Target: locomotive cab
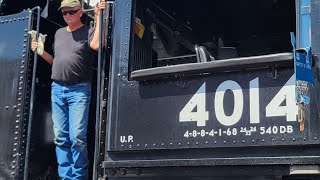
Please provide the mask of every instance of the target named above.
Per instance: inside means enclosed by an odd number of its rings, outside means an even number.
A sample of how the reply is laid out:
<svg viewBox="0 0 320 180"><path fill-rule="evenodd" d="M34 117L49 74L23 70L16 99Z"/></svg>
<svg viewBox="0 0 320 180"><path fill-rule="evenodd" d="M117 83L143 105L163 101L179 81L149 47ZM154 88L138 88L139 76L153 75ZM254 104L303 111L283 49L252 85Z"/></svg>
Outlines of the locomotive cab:
<svg viewBox="0 0 320 180"><path fill-rule="evenodd" d="M222 1L202 0L195 1L143 0L114 0L113 12L107 13L106 18L110 22L104 32L106 36L106 46L102 54L102 73L98 73L97 61L93 61L92 68L94 73L90 117L88 128L89 174L98 174L99 178L120 179L175 179L242 178L265 179L279 177L290 178L297 174L310 172L301 170L301 165L316 171L320 163L319 148L319 108L317 99L319 92L317 57L320 51L318 36L317 16L320 12L319 0L311 0L311 4L304 5L304 1L280 0L226 0ZM58 8L61 1L0 0L0 94L4 94L0 101L0 144L6 144L0 147L0 176L8 179L21 178L27 174L30 179L57 178L57 167L54 148L50 101L51 81L51 66L39 57L36 64L34 54L30 49L30 36L27 31L40 27L39 32L46 35L45 51L53 54L52 46L56 30L66 25ZM308 50L312 47L313 59L305 66L312 67L314 82L305 86L303 98L309 98L310 102L297 103L296 94L298 75L297 58L296 49ZM100 101L95 93L98 86L96 80L99 75L102 79ZM313 23L309 30L305 30L301 24L306 23L305 16L310 16ZM82 17L83 23L91 27L93 18L89 14ZM96 124L96 103L101 107L98 115L100 121L98 130ZM292 31L297 36L297 44L293 41ZM29 120L31 107L34 117ZM41 7L40 13L33 7ZM30 95L35 92L34 102ZM303 58L311 52L298 56ZM92 54L97 60L98 54Z"/></svg>

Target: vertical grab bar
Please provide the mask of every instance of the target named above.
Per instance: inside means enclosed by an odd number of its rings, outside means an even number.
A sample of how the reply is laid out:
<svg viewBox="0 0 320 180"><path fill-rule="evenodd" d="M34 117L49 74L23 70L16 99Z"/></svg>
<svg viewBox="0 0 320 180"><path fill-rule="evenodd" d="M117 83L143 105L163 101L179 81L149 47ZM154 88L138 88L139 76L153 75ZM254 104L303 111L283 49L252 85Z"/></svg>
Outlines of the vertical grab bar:
<svg viewBox="0 0 320 180"><path fill-rule="evenodd" d="M34 56L33 68L32 79L31 91L30 104L29 114L27 135L26 150L25 162L24 173L24 180L28 180L29 160L30 141L31 135L32 123L33 115L33 111L35 95L35 90L36 74L38 57L36 53ZM36 31L37 31L36 35L36 39L38 39L39 35L40 21L40 7L38 6L30 10L32 14L32 12L36 9L37 9L37 22ZM29 18L30 21L33 19Z"/></svg>

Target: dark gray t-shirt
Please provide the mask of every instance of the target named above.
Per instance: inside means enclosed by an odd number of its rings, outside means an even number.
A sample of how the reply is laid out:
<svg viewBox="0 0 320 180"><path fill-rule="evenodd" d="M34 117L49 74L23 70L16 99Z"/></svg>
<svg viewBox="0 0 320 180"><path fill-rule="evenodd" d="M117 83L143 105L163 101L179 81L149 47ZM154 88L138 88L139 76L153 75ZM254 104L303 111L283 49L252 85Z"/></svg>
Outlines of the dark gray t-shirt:
<svg viewBox="0 0 320 180"><path fill-rule="evenodd" d="M89 43L92 39L93 35L93 29L84 25L75 31L71 32L67 31L66 27L62 28L57 31L55 35L54 46L54 60L52 66L52 74L51 78L55 81L62 83L68 84L69 85L89 81L91 80L91 76L90 67L92 63L92 51L90 48Z"/></svg>

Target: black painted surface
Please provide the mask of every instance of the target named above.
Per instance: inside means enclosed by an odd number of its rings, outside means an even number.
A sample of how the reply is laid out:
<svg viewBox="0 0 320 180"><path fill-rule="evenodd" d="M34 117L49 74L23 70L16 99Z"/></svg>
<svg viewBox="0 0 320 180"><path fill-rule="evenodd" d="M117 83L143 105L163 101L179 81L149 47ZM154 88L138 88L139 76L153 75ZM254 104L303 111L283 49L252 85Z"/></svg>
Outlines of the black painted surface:
<svg viewBox="0 0 320 180"><path fill-rule="evenodd" d="M110 141L107 149L111 151L134 150L169 149L225 147L234 147L306 144L317 144L319 140L317 127L318 123L318 110L316 105L317 85L312 89L312 93L311 117L307 117L304 131L299 131L299 124L294 114L288 119L284 116L267 117L266 107L287 82L291 79L290 85L292 90L294 79L292 79L293 71L292 67L280 68L275 72L271 64L263 69L254 70L233 69L234 72L207 72L189 77L185 77L177 72L172 72L169 79L153 80L143 82L133 81L128 81L128 61L131 57L129 44L134 40L129 38L132 32L130 8L131 1L116 1L115 22L122 22L115 24L114 45L109 89L108 120L109 126L107 130ZM217 88L222 82L235 81L241 87L243 95L243 109L240 121L230 126L225 125L217 120L214 102ZM205 125L199 125L195 122L179 122L179 114L187 103L205 82L206 99L205 108L209 117ZM249 83L259 77L259 96L260 116L259 123L250 123L250 110ZM231 115L235 109L233 92L227 90L222 104L224 112L227 116ZM291 125L293 132L287 132L279 133L280 129ZM269 129L276 127L274 132L263 134L261 128ZM183 137L187 131L191 133L196 130L196 137ZM249 135L239 131L252 128L256 130ZM228 131L235 129L237 131L236 135L229 135ZM213 129L216 135L209 137L208 135ZM201 131L205 132L205 136L201 138ZM282 102L280 106L285 106L287 102ZM133 137L133 141L129 141L129 136ZM121 135L124 140L121 142ZM197 111L196 107L193 111Z"/></svg>
<svg viewBox="0 0 320 180"><path fill-rule="evenodd" d="M27 129L25 119L25 115L28 111L27 104L27 91L28 63L28 52L26 48L28 40L27 39L29 12L26 11L18 14L8 16L0 17L0 88L1 99L0 102L0 125L1 129L0 134L0 176L10 179L14 177L18 177L18 172L24 168L20 163L23 164L24 156L25 140L23 136L25 135Z"/></svg>
<svg viewBox="0 0 320 180"><path fill-rule="evenodd" d="M318 103L319 91L319 85L318 81L310 90L312 100L304 131L300 131L298 120L287 121L285 116L271 117L266 117L266 107L280 90L293 75L293 68L291 64L277 69L276 75L272 66L248 70L233 69L233 72L211 72L187 77L176 74L171 74L163 79L153 79L145 81L130 81L128 76L129 62L133 55L128 45L134 40L129 38L132 31L131 20L131 0L126 1L116 1L116 22L122 22L115 24L112 65L110 69L109 100L108 98L106 157L103 164L107 169L107 174L112 176L123 177L145 176L149 177L168 176L192 176L200 165L203 172L198 172L203 176L210 176L215 173L229 175L224 171L213 171L209 168L205 170L202 166L208 167L220 167L225 170L230 166L237 168L243 165L272 165L266 169L262 166L256 169L251 169L247 166L242 166L243 170L238 174L245 173L279 175L287 175L291 164L320 164L319 147L319 107ZM243 90L243 112L239 122L229 127L223 125L217 121L214 103L216 90L219 85L228 80L232 80L237 82ZM203 84L206 83L206 98L205 109L210 114L205 126L198 127L196 122L179 122L179 114L186 104ZM250 113L249 82L259 77L260 96L260 124L250 124ZM193 130L211 132L208 130L217 129L227 130L229 128L237 128L238 134L234 136L228 136L224 132L222 136L202 137L197 134L197 137L189 138L184 137L185 132ZM293 126L293 133L261 134L260 127L287 126ZM223 103L225 113L230 116L234 107L233 93L227 91ZM257 132L252 132L251 136L238 132L243 127L250 127L257 126ZM133 142L128 142L128 137L133 135ZM185 167L190 168L190 174L186 173ZM174 167L178 167L170 173L165 174ZM282 102L280 106L285 106L287 102ZM125 136L122 144L120 136ZM313 52L318 55L318 48Z"/></svg>
<svg viewBox="0 0 320 180"><path fill-rule="evenodd" d="M291 93L292 102L294 102L294 82L293 73L291 69L278 70L279 75L275 81L270 75L271 71L267 69L263 70L259 70L245 71L198 76L187 78L173 79L145 82L131 82L134 86L122 86L120 89L121 96L118 105L118 119L116 119L116 126L114 126L117 130L112 139L115 140L112 150L130 150L192 148L217 147L252 146L286 145L301 144L317 144L319 139L318 128L318 113L315 105L311 107L311 118L307 119L304 132L299 130L299 124L295 117L287 120L286 116L267 117L266 109L276 95L291 77ZM241 87L243 95L243 108L241 117L239 121L233 125L224 125L217 117L217 113L221 113L215 103L218 86L225 82L230 80L234 81ZM204 83L206 94L204 95L206 100L205 109L208 113L209 118L204 125L197 125L197 122L179 122L179 114L187 103ZM249 82L259 77L259 99L260 114L259 123L250 123L250 98L257 98L249 96ZM222 106L226 116L231 116L236 108L235 105L234 95L230 90L226 90L222 104L217 105ZM253 128L256 129L249 134L245 132L244 127L247 130ZM271 126L271 132L263 132L262 128L269 129ZM293 132L284 129L291 125ZM133 136L133 141L129 143L128 136ZM128 137L121 142L120 136ZM283 101L281 106L286 106L286 101ZM208 134L214 129L214 135ZM187 137L184 136L187 131L189 132ZM190 135L193 131L197 132L193 135ZM313 102L317 98L313 96ZM194 112L200 111L195 108ZM278 99L285 96L279 96ZM201 131L205 133L201 135Z"/></svg>

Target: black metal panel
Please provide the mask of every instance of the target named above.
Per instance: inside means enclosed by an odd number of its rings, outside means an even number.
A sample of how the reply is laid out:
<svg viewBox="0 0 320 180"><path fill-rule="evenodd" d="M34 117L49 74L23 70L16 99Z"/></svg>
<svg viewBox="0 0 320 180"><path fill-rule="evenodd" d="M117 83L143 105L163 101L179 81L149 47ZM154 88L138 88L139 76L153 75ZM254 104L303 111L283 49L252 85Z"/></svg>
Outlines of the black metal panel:
<svg viewBox="0 0 320 180"><path fill-rule="evenodd" d="M0 135L0 177L4 177L6 179L13 179L14 177L18 177L18 173L22 172L24 161L25 135L26 131L25 116L25 112L28 112L26 106L27 87L26 82L28 70L28 64L27 60L28 54L27 47L28 37L27 33L29 25L28 19L30 19L30 14L27 10L18 14L8 16L0 17L0 88L0 92L1 96L0 101L0 128L1 126Z"/></svg>
<svg viewBox="0 0 320 180"><path fill-rule="evenodd" d="M104 167L109 168L118 168L123 167L123 168L146 167L177 167L181 166L185 167L190 166L228 166L251 165L281 165L304 164L319 164L320 160L320 156L318 154L319 150L319 146L304 146L285 146L281 147L277 146L251 147L242 148L244 147L230 148L231 147L221 148L183 149L152 151L132 151L114 152L110 153L110 157L107 162L104 163Z"/></svg>
<svg viewBox="0 0 320 180"><path fill-rule="evenodd" d="M203 167L173 167L151 168L143 169L131 168L127 168L107 170L108 175L108 179L124 179L126 178L132 180L149 180L152 176L152 180L164 180L162 179L171 180L226 180L224 179L233 180L251 180L274 179L270 177L268 179L267 177L263 178L263 176L276 176L289 175L289 166L280 166L275 165L273 166L239 166L236 168L231 166L223 167L219 166Z"/></svg>
<svg viewBox="0 0 320 180"><path fill-rule="evenodd" d="M119 102L119 98L118 94L123 80L126 84L128 81L128 71L129 57L134 56L133 51L129 51L130 47L130 41L133 42L133 38L131 35L131 26L132 20L131 16L132 10L132 0L114 0L114 22L115 22L112 36L113 40L112 57L109 69L109 87L103 89L108 89L108 100L107 111L103 113L107 113L106 122L106 157L108 157L108 151L110 150L110 146L112 135L116 129L113 127L115 122L114 119L117 119L117 106Z"/></svg>
<svg viewBox="0 0 320 180"><path fill-rule="evenodd" d="M170 167L235 165L280 164L318 164L320 160L318 155L319 149L319 134L318 129L319 125L319 106L316 100L319 96L319 86L318 82L310 91L312 98L311 107L304 131L299 131L299 123L295 121L287 121L286 116L266 117L266 107L293 75L293 71L290 67L286 69L267 69L232 72L224 72L199 75L191 77L176 76L165 79L142 82L128 81L128 59L133 56L129 50L131 26L130 25L132 0L118 1L116 3L116 19L112 61L110 71L110 77L106 137L106 153L104 167L117 171L115 175L123 175L127 173L123 168L134 170L133 174L140 175L141 172L135 168L156 167L154 168L172 166ZM229 80L237 82L243 91L243 110L239 122L231 126L224 126L217 120L214 102L217 86ZM205 108L208 113L209 119L204 126L199 127L196 122L179 122L179 113L204 83L206 83ZM255 78L259 78L259 90L260 123L250 124L250 96L249 85ZM228 115L232 115L234 107L234 94L227 90L223 102L224 112ZM247 135L245 131L240 133L241 127L248 129L255 125L257 131ZM270 133L261 133L261 126L267 129L271 128ZM146 174L152 176L158 176L151 168ZM218 135L213 137L207 135L214 129ZM278 133L281 127L286 127L286 133ZM197 130L196 137L191 137L193 130ZM237 129L237 135L232 134L233 127ZM192 133L187 137L183 137L188 130ZM277 134L272 131L272 127L277 127ZM292 126L292 132L288 133L288 126ZM205 130L205 136L201 137L201 130ZM287 102L282 102L280 106L285 106ZM229 135L228 127L231 131L231 135ZM192 111L198 111L197 107ZM218 134L221 128L221 135ZM183 168L178 169L184 172Z"/></svg>
<svg viewBox="0 0 320 180"><path fill-rule="evenodd" d="M110 151L135 150L166 149L221 147L263 146L280 145L307 144L318 144L318 130L314 127L318 127L318 111L314 108L311 109L312 120L308 121L306 125L305 131L299 132L299 122L287 122L285 117L272 117L266 118L266 106L274 97L293 74L292 69L283 69L278 72L266 69L198 76L187 78L178 77L172 79L144 82L128 81L128 66L129 50L131 26L131 10L132 1L116 1L116 6L115 13L116 22L121 22L115 24L112 64L110 74L107 124L107 143L106 154L110 154ZM243 90L244 100L244 106L241 121L232 127L227 127L220 125L215 116L214 107L214 97L217 86L227 80L235 80ZM179 122L179 114L183 108L201 86L206 81L207 101L205 107L209 113L209 118L205 127L197 127L196 122ZM248 88L251 81L257 78L259 76L260 96L261 117L260 124L256 124L256 131L250 136L246 136L245 132L240 132L241 128L250 129L251 125L248 118L250 113L249 106L250 102ZM275 131L287 126L292 126L292 133L285 133L274 135L273 133L262 135L260 131L260 127L264 127L267 129L276 125ZM226 92L226 97L224 101L224 106L227 113L231 114L234 107L233 93ZM197 137L193 138L185 138L184 135L187 130L191 131L196 130ZM209 137L207 135L212 129L221 130L221 136ZM228 131L228 128L237 130L237 135L228 136L224 131ZM313 95L318 95L318 86L315 86ZM201 138L201 130L205 130L206 136ZM129 136L133 138L133 142L128 142ZM121 143L121 135L123 138L123 143ZM315 107L315 101L311 107Z"/></svg>
<svg viewBox="0 0 320 180"><path fill-rule="evenodd" d="M121 86L116 123L114 127L117 130L112 139L115 139L112 150L134 150L157 149L193 148L216 147L257 146L304 144L313 144L318 143L318 114L317 109L312 108L311 118L307 120L304 131L299 131L299 124L296 119L294 110L291 116L280 116L272 117L272 110L266 108L278 105L271 103L272 99L284 99L285 95L281 95L280 91L283 87L291 89L283 93L288 94L288 98L280 106L291 106L295 109L294 94L294 78L292 70L288 69L278 70L279 75L275 81L272 76L272 71L264 70L257 70L225 73L188 78L136 83L132 82L132 86ZM200 93L206 93L202 96L207 100L203 105L208 114L208 120L203 123L197 122L179 122L179 115L187 104L200 88ZM241 98L243 102L235 102L235 95L229 89L224 93L224 97L220 103L217 99L222 95L217 93L218 86L223 84L232 87L233 85L241 87ZM250 95L254 87L248 87L254 80L258 80L259 92L258 96ZM240 120L228 119L234 113L235 110L240 108L234 106L242 106L239 119ZM250 115L250 111L255 111L258 110L259 119L254 120ZM194 112L205 111L200 109L201 103L197 108L192 106ZM256 105L250 99L259 98ZM237 95L238 101L240 96ZM224 118L221 114L225 114Z"/></svg>

